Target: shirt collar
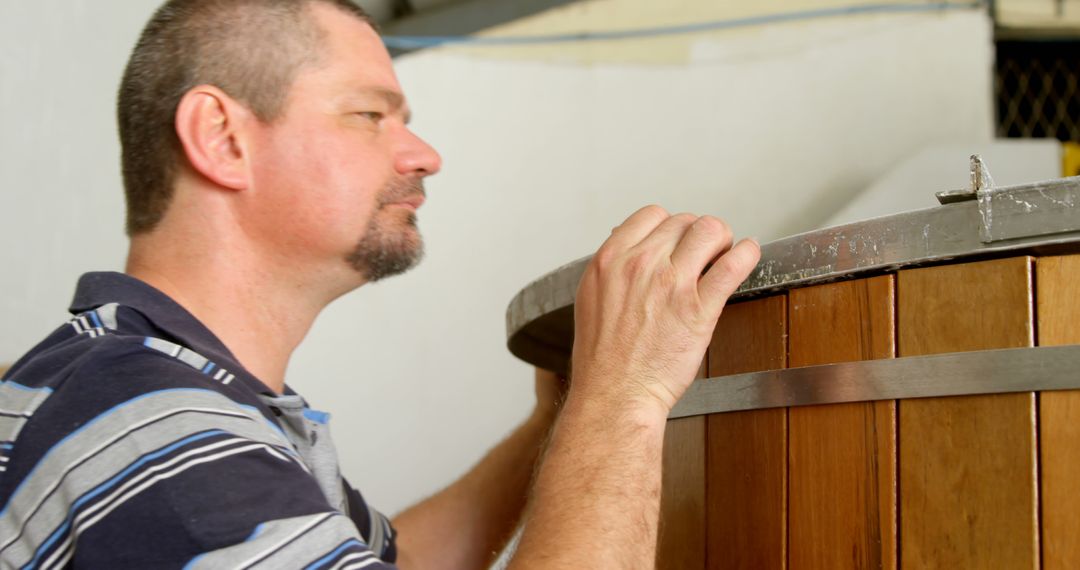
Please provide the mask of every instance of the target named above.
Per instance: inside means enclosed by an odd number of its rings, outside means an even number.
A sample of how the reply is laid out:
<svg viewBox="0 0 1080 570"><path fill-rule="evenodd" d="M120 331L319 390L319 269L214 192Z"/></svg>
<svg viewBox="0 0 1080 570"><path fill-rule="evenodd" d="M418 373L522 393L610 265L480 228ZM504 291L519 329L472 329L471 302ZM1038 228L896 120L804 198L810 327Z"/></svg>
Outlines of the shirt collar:
<svg viewBox="0 0 1080 570"><path fill-rule="evenodd" d="M133 309L146 317L149 322L182 345L216 362L228 361L235 371L243 369L235 357L216 335L187 310L165 294L148 284L134 277L119 272L90 272L80 277L69 312L78 314L112 302ZM268 387L245 370L239 376L258 393L274 394Z"/></svg>

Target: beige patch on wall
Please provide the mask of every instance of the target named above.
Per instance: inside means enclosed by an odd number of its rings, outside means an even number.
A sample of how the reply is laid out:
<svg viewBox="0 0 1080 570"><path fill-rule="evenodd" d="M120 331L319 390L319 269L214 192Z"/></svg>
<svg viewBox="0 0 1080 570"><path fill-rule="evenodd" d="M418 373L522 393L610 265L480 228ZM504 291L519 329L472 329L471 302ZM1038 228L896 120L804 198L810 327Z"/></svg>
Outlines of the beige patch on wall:
<svg viewBox="0 0 1080 570"><path fill-rule="evenodd" d="M569 4L485 30L476 35L487 38L520 38L659 29L715 22L733 21L849 7L852 0L760 0L754 3L731 0L673 0L662 2L651 0L587 0ZM830 20L849 21L854 18L870 21L898 14L865 14L854 16L838 16L737 27L629 38L513 45L460 45L441 48L472 57L580 65L608 64L621 65L683 65L700 59L702 45L710 52L716 51L713 45L747 44L784 51L814 47L785 45L785 37L794 29ZM860 5L895 4L888 0L863 0ZM971 3L957 0L949 3L962 4ZM829 38L814 38L819 42Z"/></svg>

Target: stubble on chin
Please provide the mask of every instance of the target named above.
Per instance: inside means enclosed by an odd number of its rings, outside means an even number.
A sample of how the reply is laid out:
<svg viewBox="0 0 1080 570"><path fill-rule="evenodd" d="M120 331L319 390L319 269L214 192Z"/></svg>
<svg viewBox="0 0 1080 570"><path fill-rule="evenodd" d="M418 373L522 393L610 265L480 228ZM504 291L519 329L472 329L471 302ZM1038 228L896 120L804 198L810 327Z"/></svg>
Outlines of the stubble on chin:
<svg viewBox="0 0 1080 570"><path fill-rule="evenodd" d="M424 251L423 241L418 229L416 213L409 212L404 221L394 220L385 209L391 204L415 195L425 196L425 192L421 180L403 182L391 185L380 197L378 205L369 222L368 227L352 252L346 257L346 261L354 270L363 275L366 281L372 282L403 273L417 265L423 257Z"/></svg>

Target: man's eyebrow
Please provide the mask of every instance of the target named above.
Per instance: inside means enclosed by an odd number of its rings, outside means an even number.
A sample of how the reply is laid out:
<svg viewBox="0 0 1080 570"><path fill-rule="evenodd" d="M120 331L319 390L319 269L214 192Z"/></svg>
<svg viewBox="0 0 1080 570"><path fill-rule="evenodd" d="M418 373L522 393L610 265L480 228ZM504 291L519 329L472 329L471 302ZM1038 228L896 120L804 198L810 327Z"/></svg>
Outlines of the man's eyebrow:
<svg viewBox="0 0 1080 570"><path fill-rule="evenodd" d="M403 119L406 124L410 122L411 118L411 111L405 105L405 99L402 93L394 90L378 87L371 87L369 88L362 88L357 92L363 95L372 95L382 99L394 110L403 109L404 113Z"/></svg>

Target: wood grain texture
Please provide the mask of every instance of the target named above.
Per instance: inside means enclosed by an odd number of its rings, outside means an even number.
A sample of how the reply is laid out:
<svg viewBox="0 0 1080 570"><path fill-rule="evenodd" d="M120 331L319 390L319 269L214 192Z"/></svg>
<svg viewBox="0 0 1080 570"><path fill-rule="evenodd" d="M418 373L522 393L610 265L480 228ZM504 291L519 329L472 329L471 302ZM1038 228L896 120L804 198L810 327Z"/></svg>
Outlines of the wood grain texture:
<svg viewBox="0 0 1080 570"><path fill-rule="evenodd" d="M785 408L709 415L707 421L707 567L711 569L743 569L766 570L786 568L787 455L787 418ZM781 295L736 304L725 308L713 337L709 352L709 377L786 367L787 299Z"/></svg>
<svg viewBox="0 0 1080 570"><path fill-rule="evenodd" d="M789 565L797 569L892 569L896 568L896 460L895 401L883 401L820 406L794 407L789 410ZM884 276L796 289L789 292L789 366L794 367L893 357L895 352L893 276Z"/></svg>
<svg viewBox="0 0 1080 570"><path fill-rule="evenodd" d="M1080 476L1080 391L1041 392L1039 399L1042 520L1042 543L1043 563L1046 570L1080 569L1080 495L1075 491ZM1077 285L1080 281L1080 255L1039 258L1036 262L1037 337L1040 346L1080 344L1080 298Z"/></svg>
<svg viewBox="0 0 1080 570"><path fill-rule="evenodd" d="M661 512L656 569L661 570L700 570L705 568L706 546L705 464L706 452L706 416L698 416L670 420L666 427L663 458L663 484L661 498Z"/></svg>
<svg viewBox="0 0 1080 570"><path fill-rule="evenodd" d="M899 405L901 567L915 569L932 568L999 569L1039 568L1039 556L1035 394L1013 394L903 400ZM1022 257L900 271L897 283L898 352L900 356L1031 346L1033 342L1031 258Z"/></svg>
<svg viewBox="0 0 1080 570"><path fill-rule="evenodd" d="M706 416L697 416L667 421L663 454L663 468L660 518L656 566L657 570L701 570L705 569L706 549ZM697 377L702 378L707 375L707 357Z"/></svg>

